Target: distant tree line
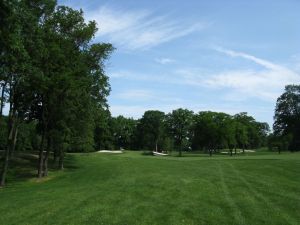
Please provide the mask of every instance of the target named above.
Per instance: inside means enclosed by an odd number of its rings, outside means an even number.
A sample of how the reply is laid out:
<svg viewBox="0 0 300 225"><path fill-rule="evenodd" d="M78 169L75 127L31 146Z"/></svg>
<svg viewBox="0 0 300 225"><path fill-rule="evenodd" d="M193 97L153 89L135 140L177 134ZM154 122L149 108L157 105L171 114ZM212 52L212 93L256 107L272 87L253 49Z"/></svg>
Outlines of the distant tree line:
<svg viewBox="0 0 300 225"><path fill-rule="evenodd" d="M105 135L107 139L103 136L101 140L103 141L102 148L120 148L136 150L165 151L170 151L177 150L180 156L183 151L190 151L201 150L209 153L218 152L222 149L228 149L233 152L238 148L243 150L250 149L259 148L263 146L267 146L268 141L269 127L267 123L260 123L246 113L240 113L233 116L223 113L207 111L196 113L186 109L179 108L167 114L163 112L155 110L150 110L145 112L141 119L135 120L131 118L126 118L122 116L112 117L106 121L111 121L108 131L111 135Z"/></svg>

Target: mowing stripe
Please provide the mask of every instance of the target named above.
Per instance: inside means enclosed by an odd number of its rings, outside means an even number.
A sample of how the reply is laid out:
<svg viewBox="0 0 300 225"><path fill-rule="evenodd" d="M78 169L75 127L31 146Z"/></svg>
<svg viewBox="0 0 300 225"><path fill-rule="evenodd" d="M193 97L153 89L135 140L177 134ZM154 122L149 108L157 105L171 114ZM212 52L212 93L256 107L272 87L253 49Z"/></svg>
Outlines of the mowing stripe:
<svg viewBox="0 0 300 225"><path fill-rule="evenodd" d="M278 212L279 216L280 215L286 220L287 224L294 225L295 225L299 224L296 219L292 218L291 216L286 214L279 206L274 204L271 200L265 197L257 191L255 191L253 187L241 174L235 167L233 164L226 161L225 164L230 167L233 172L234 172L236 176L248 189L258 200L261 200L271 208Z"/></svg>
<svg viewBox="0 0 300 225"><path fill-rule="evenodd" d="M223 170L221 167L220 163L217 163L217 165L219 173L222 189L224 193L225 197L226 200L230 208L232 208L232 210L234 213L234 217L236 221L236 224L245 224L245 222L244 217L243 217L239 208L231 196L230 192L224 178Z"/></svg>

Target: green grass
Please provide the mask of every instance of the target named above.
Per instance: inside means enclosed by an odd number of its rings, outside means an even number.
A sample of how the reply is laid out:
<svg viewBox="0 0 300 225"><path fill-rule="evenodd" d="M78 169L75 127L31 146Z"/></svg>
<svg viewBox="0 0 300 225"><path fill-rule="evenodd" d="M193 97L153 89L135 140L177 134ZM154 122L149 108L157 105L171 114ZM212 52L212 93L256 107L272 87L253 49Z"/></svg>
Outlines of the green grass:
<svg viewBox="0 0 300 225"><path fill-rule="evenodd" d="M181 224L269 224L285 225L290 224L300 224L300 153L286 153L279 155L275 153L255 153L230 157L226 155L218 155L210 158L206 155L194 155L186 154L182 157L160 157L146 156L136 152L127 152L121 155L99 154L72 154L67 156L67 169L62 172L51 172L50 177L42 182L38 182L34 179L10 179L10 185L6 188L0 190L0 224L6 225L15 224L103 224L107 225L112 224L152 224L172 225Z"/></svg>

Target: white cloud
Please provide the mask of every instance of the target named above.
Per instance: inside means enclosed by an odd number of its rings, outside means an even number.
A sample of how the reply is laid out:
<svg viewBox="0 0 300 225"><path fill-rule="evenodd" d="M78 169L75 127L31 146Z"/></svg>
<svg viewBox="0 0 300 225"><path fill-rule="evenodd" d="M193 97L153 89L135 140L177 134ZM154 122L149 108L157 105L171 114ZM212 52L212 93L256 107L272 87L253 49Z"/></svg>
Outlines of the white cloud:
<svg viewBox="0 0 300 225"><path fill-rule="evenodd" d="M174 63L175 61L175 60L168 58L156 58L155 61L160 64L164 65Z"/></svg>
<svg viewBox="0 0 300 225"><path fill-rule="evenodd" d="M289 66L292 66L293 69L299 73L300 73L300 53L296 54L291 57L291 63L289 63Z"/></svg>
<svg viewBox="0 0 300 225"><path fill-rule="evenodd" d="M289 68L295 69L295 66L284 66L244 53L219 48L218 51L232 57L239 57L253 62L262 67L258 69L256 68L245 70L236 69L214 73L201 70L197 68L179 69L171 71L166 74L157 74L137 73L126 71L111 74L113 78L118 78L151 82L157 82L166 84L187 85L205 88L226 90L227 94L223 95L222 98L227 101L245 101L249 98L255 98L271 102L275 102L276 100L284 90L285 85L300 83L300 74Z"/></svg>
<svg viewBox="0 0 300 225"><path fill-rule="evenodd" d="M232 57L240 57L252 61L264 68L260 70L236 70L223 72L212 76L204 81L208 86L215 87L223 87L232 88L238 94L242 94L249 97L257 97L269 101L275 101L277 97L281 94L283 90L285 85L289 84L300 83L300 74L297 73L288 68L248 54L220 48L219 47L218 51L226 54Z"/></svg>
<svg viewBox="0 0 300 225"><path fill-rule="evenodd" d="M207 23L202 23L188 24L182 21L175 20L167 16L156 16L151 12L144 10L125 10L113 8L107 6L103 6L86 14L88 20L94 20L98 23L99 29L97 35L98 37L102 36L108 38L113 44L130 50L141 49L147 49L187 35L200 30L206 27Z"/></svg>
<svg viewBox="0 0 300 225"><path fill-rule="evenodd" d="M240 57L246 59L247 59L256 63L268 69L273 70L285 70L285 68L281 66L275 64L263 59L258 58L254 56L241 52L239 52L222 48L220 47L216 47L215 50L220 52L223 53L227 54L228 56L235 57Z"/></svg>
<svg viewBox="0 0 300 225"><path fill-rule="evenodd" d="M216 48L214 49L229 56L243 58L253 62L262 67L261 69L236 70L232 70L215 73L202 72L196 69L181 69L176 71L182 78L182 84L185 84L197 86L208 87L214 89L222 89L226 88L227 94L222 96L224 100L231 101L243 101L251 97L258 98L267 101L275 102L284 89L285 85L291 84L300 83L300 74L286 67L242 52L238 52L221 48Z"/></svg>

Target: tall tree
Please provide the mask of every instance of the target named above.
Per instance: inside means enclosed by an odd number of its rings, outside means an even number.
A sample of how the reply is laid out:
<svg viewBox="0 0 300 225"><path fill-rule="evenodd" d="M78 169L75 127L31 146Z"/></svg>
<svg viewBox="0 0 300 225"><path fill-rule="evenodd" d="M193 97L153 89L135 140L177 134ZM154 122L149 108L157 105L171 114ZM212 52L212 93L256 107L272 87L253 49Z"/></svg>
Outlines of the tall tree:
<svg viewBox="0 0 300 225"><path fill-rule="evenodd" d="M273 128L275 136L286 137L285 139L290 141L288 148L293 151L300 150L300 85L287 85L284 92L277 100L275 111L274 122Z"/></svg>
<svg viewBox="0 0 300 225"><path fill-rule="evenodd" d="M126 118L122 116L119 116L115 118L112 118L111 125L112 132L114 139L114 146L119 149L126 148L124 149L129 149L132 147L134 131L136 130L137 122L137 121L131 118Z"/></svg>
<svg viewBox="0 0 300 225"><path fill-rule="evenodd" d="M104 63L113 50L112 44L99 43L91 43L97 30L95 21L85 23L82 12L63 6L56 6L56 0L15 0L7 1L0 1L1 7L0 12L1 16L0 21L1 26L0 35L0 68L1 116L4 102L8 102L10 107L7 127L8 137L3 166L1 173L1 181L0 185L4 185L9 159L16 146L18 131L21 123L25 121L32 121L33 126L37 125L38 134L41 138L39 150L38 177L47 175L48 167L47 163L50 151L54 151L59 159L59 167L63 168L64 152L71 149L90 150L94 149L94 116L100 109L107 108L106 98L110 90L108 79L104 72ZM20 129L26 134L23 124Z"/></svg>
<svg viewBox="0 0 300 225"><path fill-rule="evenodd" d="M215 123L215 118L217 113L208 111L206 112L200 112L194 116L194 124L193 128L194 132L193 143L193 148L198 149L203 149L209 152L209 153L211 157L213 150L214 152L217 148L218 138L218 129L216 121Z"/></svg>
<svg viewBox="0 0 300 225"><path fill-rule="evenodd" d="M49 5L53 6L52 1L3 1L9 11L8 15L5 19L7 26L2 36L5 43L1 54L5 58L1 57L1 63L5 69L5 77L7 83L6 90L8 97L9 108L8 123L8 140L4 158L4 162L1 174L1 185L5 185L5 179L8 168L9 159L15 149L19 125L28 116L26 116L31 104L33 91L32 86L33 82L35 76L40 75L41 72L38 67L37 64L42 53L40 42L39 28L40 18L46 14Z"/></svg>
<svg viewBox="0 0 300 225"><path fill-rule="evenodd" d="M165 115L163 112L155 110L150 110L145 112L142 118L141 118L137 127L139 136L140 137L139 139L141 144L139 145L144 149L149 149L153 150L158 151L159 146L159 142L162 142L163 140L164 131Z"/></svg>
<svg viewBox="0 0 300 225"><path fill-rule="evenodd" d="M182 149L184 141L191 141L192 133L193 112L189 110L180 108L175 110L174 110L170 113L167 116L167 125L170 133L175 141L176 146L177 145L179 152L179 156L182 156Z"/></svg>

